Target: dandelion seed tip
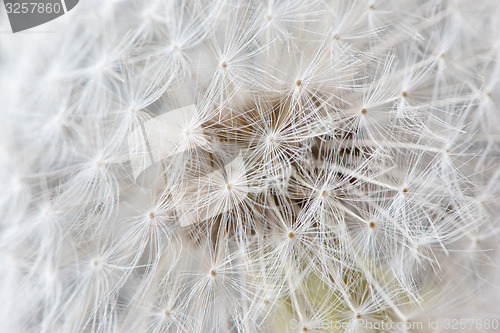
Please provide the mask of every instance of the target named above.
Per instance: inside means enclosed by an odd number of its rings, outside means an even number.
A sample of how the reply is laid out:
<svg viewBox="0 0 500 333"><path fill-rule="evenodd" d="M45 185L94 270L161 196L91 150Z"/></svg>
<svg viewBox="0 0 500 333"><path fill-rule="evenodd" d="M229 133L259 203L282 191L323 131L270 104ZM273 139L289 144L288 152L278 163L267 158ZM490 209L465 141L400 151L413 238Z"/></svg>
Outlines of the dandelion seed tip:
<svg viewBox="0 0 500 333"><path fill-rule="evenodd" d="M293 232L289 232L287 236L288 236L289 239L295 238L293 237L295 236Z"/></svg>
<svg viewBox="0 0 500 333"><path fill-rule="evenodd" d="M296 80L295 84L296 82L296 86L298 86L298 87L302 85L302 80L298 79L299 80Z"/></svg>
<svg viewBox="0 0 500 333"><path fill-rule="evenodd" d="M165 317L170 317L171 315L169 311L168 310L164 310L163 314L164 314Z"/></svg>
<svg viewBox="0 0 500 333"><path fill-rule="evenodd" d="M215 277L217 274L215 270L211 269L209 273L211 275L209 276Z"/></svg>
<svg viewBox="0 0 500 333"><path fill-rule="evenodd" d="M99 262L98 261L94 259L91 263L93 267L97 267L99 264Z"/></svg>
<svg viewBox="0 0 500 333"><path fill-rule="evenodd" d="M60 114L57 115L52 119L53 123L59 125L63 125L64 123L64 117Z"/></svg>
<svg viewBox="0 0 500 333"><path fill-rule="evenodd" d="M371 223L370 221L368 225L370 229L374 229L375 227L375 223L371 221Z"/></svg>
<svg viewBox="0 0 500 333"><path fill-rule="evenodd" d="M267 300L263 300L263 304L266 305L268 305L270 302Z"/></svg>
<svg viewBox="0 0 500 333"><path fill-rule="evenodd" d="M269 14L268 13L265 17L266 22L267 21L270 21L272 18L273 17Z"/></svg>
<svg viewBox="0 0 500 333"><path fill-rule="evenodd" d="M335 40L339 40L340 39L340 35L336 33L334 34L333 34L332 38Z"/></svg>
<svg viewBox="0 0 500 333"><path fill-rule="evenodd" d="M401 94L405 99L408 95L409 94L405 91L404 90Z"/></svg>
<svg viewBox="0 0 500 333"><path fill-rule="evenodd" d="M408 190L406 187L404 188L400 191L404 194L405 194L409 191Z"/></svg>
<svg viewBox="0 0 500 333"><path fill-rule="evenodd" d="M358 319L361 319L362 315L358 313L358 315L357 313L355 317Z"/></svg>
<svg viewBox="0 0 500 333"><path fill-rule="evenodd" d="M327 197L328 195L328 191L326 190L322 190L321 195L323 197Z"/></svg>
<svg viewBox="0 0 500 333"><path fill-rule="evenodd" d="M450 153L450 149L447 148L444 150L446 154Z"/></svg>
<svg viewBox="0 0 500 333"><path fill-rule="evenodd" d="M51 210L49 208L45 208L41 211L41 215L44 217L49 217L51 214Z"/></svg>
<svg viewBox="0 0 500 333"><path fill-rule="evenodd" d="M143 18L146 19L150 19L152 18L151 11L152 10L146 10L148 11L144 11L142 15Z"/></svg>
<svg viewBox="0 0 500 333"><path fill-rule="evenodd" d="M485 93L487 97L492 98L492 93L490 91L486 91Z"/></svg>
<svg viewBox="0 0 500 333"><path fill-rule="evenodd" d="M100 72L102 72L104 69L104 65L101 61L97 63L96 66L96 70Z"/></svg>
<svg viewBox="0 0 500 333"><path fill-rule="evenodd" d="M308 328L307 327L303 327L302 331L307 332L308 330Z"/></svg>
<svg viewBox="0 0 500 333"><path fill-rule="evenodd" d="M154 213L153 212L149 212L148 215L149 218L152 219L155 217Z"/></svg>
<svg viewBox="0 0 500 333"><path fill-rule="evenodd" d="M376 7L372 4L371 6L370 4L368 8L371 10L374 10L375 8Z"/></svg>
<svg viewBox="0 0 500 333"><path fill-rule="evenodd" d="M227 184L226 187L227 190L230 191L232 190L232 184Z"/></svg>
<svg viewBox="0 0 500 333"><path fill-rule="evenodd" d="M220 67L225 69L226 67L227 69L227 63L224 61L223 60L220 64Z"/></svg>
<svg viewBox="0 0 500 333"><path fill-rule="evenodd" d="M366 108L362 108L360 112L362 113L360 114L364 114L363 115L367 113L367 109Z"/></svg>

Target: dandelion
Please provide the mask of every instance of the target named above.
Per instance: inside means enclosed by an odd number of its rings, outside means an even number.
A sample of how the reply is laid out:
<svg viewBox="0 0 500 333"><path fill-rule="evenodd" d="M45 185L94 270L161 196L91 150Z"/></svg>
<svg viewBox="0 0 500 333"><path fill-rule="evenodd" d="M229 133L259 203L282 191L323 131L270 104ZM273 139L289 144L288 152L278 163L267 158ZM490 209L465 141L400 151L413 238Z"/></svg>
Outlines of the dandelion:
<svg viewBox="0 0 500 333"><path fill-rule="evenodd" d="M447 320L468 318L469 331L499 330L498 291L500 160L499 128L500 8L495 0L402 0L271 0L267 1L203 0L123 0L107 1L87 0L45 27L55 33L3 34L0 46L0 263L0 321L5 332L398 332L444 330Z"/></svg>

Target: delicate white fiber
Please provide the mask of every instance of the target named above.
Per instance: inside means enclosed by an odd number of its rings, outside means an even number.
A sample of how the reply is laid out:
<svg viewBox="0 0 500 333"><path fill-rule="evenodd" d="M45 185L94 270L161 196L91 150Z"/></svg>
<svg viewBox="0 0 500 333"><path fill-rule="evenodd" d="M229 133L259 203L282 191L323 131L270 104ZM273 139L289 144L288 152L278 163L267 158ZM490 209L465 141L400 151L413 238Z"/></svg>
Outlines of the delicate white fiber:
<svg viewBox="0 0 500 333"><path fill-rule="evenodd" d="M29 333L126 332L443 332L457 328L465 332L499 332L500 154L500 3L495 0L85 0L62 17L27 32L0 35L0 331ZM6 14L0 5L0 30L7 30Z"/></svg>

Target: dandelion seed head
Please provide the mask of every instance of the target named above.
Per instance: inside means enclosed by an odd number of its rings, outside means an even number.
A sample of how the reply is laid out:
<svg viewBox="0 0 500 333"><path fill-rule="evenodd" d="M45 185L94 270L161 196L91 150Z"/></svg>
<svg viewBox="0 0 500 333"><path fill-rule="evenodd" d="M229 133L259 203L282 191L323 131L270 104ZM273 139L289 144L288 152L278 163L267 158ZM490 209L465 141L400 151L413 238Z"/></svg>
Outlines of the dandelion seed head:
<svg viewBox="0 0 500 333"><path fill-rule="evenodd" d="M335 322L348 324L347 333L365 328L360 324L391 322L395 333L400 325L450 318L484 319L484 312L499 317L494 306L500 294L490 286L498 285L499 139L498 95L500 73L498 4L493 0L436 1L354 1L282 0L263 3L227 0L185 1L88 0L50 23L52 34L13 34L0 45L0 186L0 295L5 301L0 310L4 332L258 332L313 331Z"/></svg>

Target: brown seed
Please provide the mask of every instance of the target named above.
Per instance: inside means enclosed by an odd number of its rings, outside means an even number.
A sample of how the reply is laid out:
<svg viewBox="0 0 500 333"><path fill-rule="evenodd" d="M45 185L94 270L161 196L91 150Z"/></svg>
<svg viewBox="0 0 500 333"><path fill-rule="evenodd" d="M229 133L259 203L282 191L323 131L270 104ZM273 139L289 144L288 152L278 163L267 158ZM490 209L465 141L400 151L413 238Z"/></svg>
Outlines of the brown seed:
<svg viewBox="0 0 500 333"><path fill-rule="evenodd" d="M223 62L219 65L223 68L226 68L227 67L227 63L225 62Z"/></svg>
<svg viewBox="0 0 500 333"><path fill-rule="evenodd" d="M288 238L292 239L293 237L294 239L294 233L293 232L289 232L288 234Z"/></svg>
<svg viewBox="0 0 500 333"><path fill-rule="evenodd" d="M402 96L406 98L408 95L406 91L403 91L402 94Z"/></svg>
<svg viewBox="0 0 500 333"><path fill-rule="evenodd" d="M296 83L297 86L301 86L302 82L301 80L297 80Z"/></svg>
<svg viewBox="0 0 500 333"><path fill-rule="evenodd" d="M408 190L407 188L403 188L402 191L403 194L405 194L409 191Z"/></svg>
<svg viewBox="0 0 500 333"><path fill-rule="evenodd" d="M361 111L361 114L366 114L367 113L367 109L366 108L362 108L364 109L361 109L360 113Z"/></svg>
<svg viewBox="0 0 500 333"><path fill-rule="evenodd" d="M152 219L155 217L154 213L153 212L149 212L148 215L149 218Z"/></svg>
<svg viewBox="0 0 500 333"><path fill-rule="evenodd" d="M210 270L210 274L213 278L214 277L217 275L215 271L214 270Z"/></svg>
<svg viewBox="0 0 500 333"><path fill-rule="evenodd" d="M369 224L369 228L373 229L374 227L375 229L375 223L373 222L369 222L368 226Z"/></svg>

